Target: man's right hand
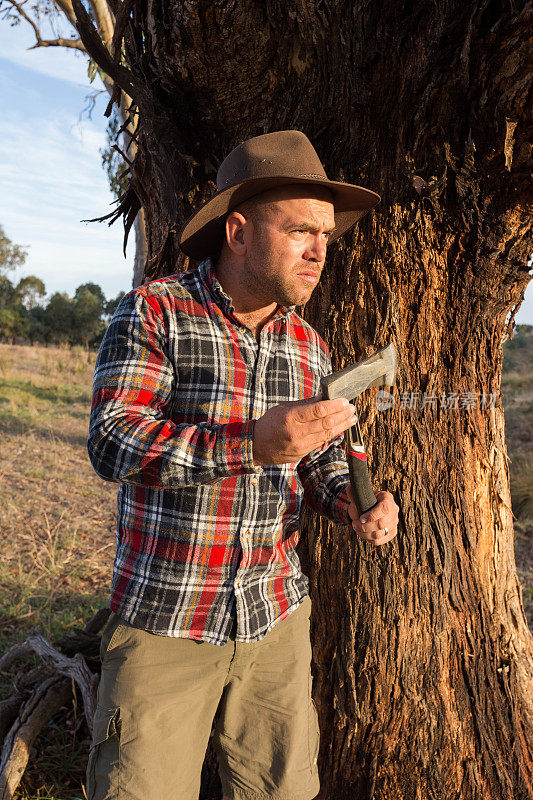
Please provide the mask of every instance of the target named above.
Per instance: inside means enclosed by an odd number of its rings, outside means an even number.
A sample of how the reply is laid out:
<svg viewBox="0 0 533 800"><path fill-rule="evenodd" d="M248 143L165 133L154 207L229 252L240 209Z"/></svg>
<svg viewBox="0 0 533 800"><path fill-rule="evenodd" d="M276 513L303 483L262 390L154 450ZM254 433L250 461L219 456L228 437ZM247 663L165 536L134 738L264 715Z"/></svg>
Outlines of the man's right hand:
<svg viewBox="0 0 533 800"><path fill-rule="evenodd" d="M356 419L354 415L355 407L345 399L323 400L319 395L302 401L288 401L272 407L255 422L253 438L253 460L257 466L296 462L313 450L336 437L355 424Z"/></svg>

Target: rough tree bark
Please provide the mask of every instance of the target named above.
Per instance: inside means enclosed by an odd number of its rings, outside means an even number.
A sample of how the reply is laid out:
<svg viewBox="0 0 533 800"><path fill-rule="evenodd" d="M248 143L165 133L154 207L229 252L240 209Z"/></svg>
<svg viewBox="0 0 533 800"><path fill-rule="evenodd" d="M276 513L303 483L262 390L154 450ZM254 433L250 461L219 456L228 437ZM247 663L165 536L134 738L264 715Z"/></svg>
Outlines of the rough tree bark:
<svg viewBox="0 0 533 800"><path fill-rule="evenodd" d="M359 405L375 487L392 491L401 509L399 536L391 544L375 549L347 530L305 513L300 551L312 581L315 695L321 722L321 798L514 800L533 796L533 647L523 612L513 553L513 530L503 412L499 393L502 349L529 280L527 261L531 218L531 79L525 56L533 18L532 3L453 0L444 4L318 0L172 1L134 0L124 35L129 70L113 77L134 99L140 110L139 147L133 168L137 191L121 204L126 219L141 202L148 222L148 278L188 267L176 245L180 225L196 205L213 192L216 167L233 146L246 137L273 130L300 128L313 140L330 177L368 186L382 194L382 203L330 253L321 286L304 310L305 317L326 337L337 369L394 340L400 355L394 407L380 413L370 393ZM73 3L86 50L105 68L106 57L77 0ZM451 392L479 394L471 407L445 408ZM407 407L413 392L419 392L418 408ZM481 409L481 392L490 398Z"/></svg>

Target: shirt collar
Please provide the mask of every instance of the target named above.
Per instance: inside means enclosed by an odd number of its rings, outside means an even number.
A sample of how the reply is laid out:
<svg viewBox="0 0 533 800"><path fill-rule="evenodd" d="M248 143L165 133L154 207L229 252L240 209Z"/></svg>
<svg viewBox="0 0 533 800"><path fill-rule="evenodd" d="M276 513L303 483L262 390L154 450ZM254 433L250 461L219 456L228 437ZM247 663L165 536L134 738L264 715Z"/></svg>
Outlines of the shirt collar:
<svg viewBox="0 0 533 800"><path fill-rule="evenodd" d="M200 277L216 300L221 309L228 314L234 314L234 308L231 297L224 291L216 276L212 258L209 257L200 263L198 268ZM287 317L296 307L294 304L289 306L279 306L275 314L270 321Z"/></svg>

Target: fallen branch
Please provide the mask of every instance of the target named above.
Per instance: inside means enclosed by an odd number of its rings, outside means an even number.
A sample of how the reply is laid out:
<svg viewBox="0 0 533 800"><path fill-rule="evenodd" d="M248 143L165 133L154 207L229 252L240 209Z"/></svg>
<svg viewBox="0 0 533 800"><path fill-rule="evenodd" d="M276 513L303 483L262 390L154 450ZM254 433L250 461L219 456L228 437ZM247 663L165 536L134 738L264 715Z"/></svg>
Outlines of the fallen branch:
<svg viewBox="0 0 533 800"><path fill-rule="evenodd" d="M45 680L25 703L7 735L4 742L0 763L0 800L11 800L21 780L27 765L32 745L41 730L73 696L73 682L64 678L53 677Z"/></svg>
<svg viewBox="0 0 533 800"><path fill-rule="evenodd" d="M14 695L0 701L0 740L4 740L4 738L10 729L18 713L23 701L21 696Z"/></svg>
<svg viewBox="0 0 533 800"><path fill-rule="evenodd" d="M60 653L43 637L39 634L33 634L26 640L25 645L42 658L44 662L52 666L58 674L69 677L76 682L82 694L85 716L89 730L92 734L94 714L96 709L96 693L99 680L99 676L92 673L89 669L83 657L78 653L72 658L68 658Z"/></svg>
<svg viewBox="0 0 533 800"><path fill-rule="evenodd" d="M29 669L25 663L12 678L13 695L0 702L0 739L3 743L0 758L0 800L10 800L20 783L28 763L33 742L52 717L71 700L76 701L75 683L79 688L83 702L85 720L91 735L96 704L97 689L101 664L99 656L100 637L99 633L109 617L110 608L103 608L91 619L83 630L76 630L57 642L55 647L42 636L35 633L30 635L25 642L12 646L0 659L0 672L9 673L19 661L26 661L36 655L40 657L42 663Z"/></svg>
<svg viewBox="0 0 533 800"><path fill-rule="evenodd" d="M32 652L25 642L24 643L20 643L13 646L0 658L0 672L8 672L13 665L17 660L29 657Z"/></svg>

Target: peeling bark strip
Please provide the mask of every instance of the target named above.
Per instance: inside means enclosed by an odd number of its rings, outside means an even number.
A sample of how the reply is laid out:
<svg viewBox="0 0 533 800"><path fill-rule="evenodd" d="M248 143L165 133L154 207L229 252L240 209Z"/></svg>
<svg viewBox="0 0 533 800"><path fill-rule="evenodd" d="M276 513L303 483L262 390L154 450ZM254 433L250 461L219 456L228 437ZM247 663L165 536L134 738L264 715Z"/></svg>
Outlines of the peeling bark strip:
<svg viewBox="0 0 533 800"><path fill-rule="evenodd" d="M32 744L44 726L72 697L72 681L59 678L50 678L41 685L36 693L26 702L6 738L3 745L0 766L0 800L11 800L19 784L27 765Z"/></svg>
<svg viewBox="0 0 533 800"><path fill-rule="evenodd" d="M513 553L513 529L500 387L503 340L512 334L513 321L530 278L527 264L531 239L531 75L527 63L533 8L531 1L457 0L443 4L276 0L164 3L160 0L134 0L124 43L132 94L139 108L138 150L132 168L148 225L148 277L169 274L187 265L176 244L181 225L194 208L214 191L215 168L240 140L268 131L299 127L312 139L330 177L368 186L381 194L383 202L331 250L321 286L305 309L305 316L327 338L336 370L394 341L400 356L394 407L381 413L370 396L361 401L360 417L376 488L391 490L401 509L399 536L379 550L360 540L351 532L305 514L301 553L311 578L316 698L321 720L321 798L388 800L522 800L533 795L533 649L523 612ZM478 405L446 409L438 399L448 393L477 393ZM498 396L496 408L480 408L481 392ZM418 393L418 407L401 406L402 394ZM122 210L130 225L134 206L132 197ZM89 51L90 35L79 30Z"/></svg>

